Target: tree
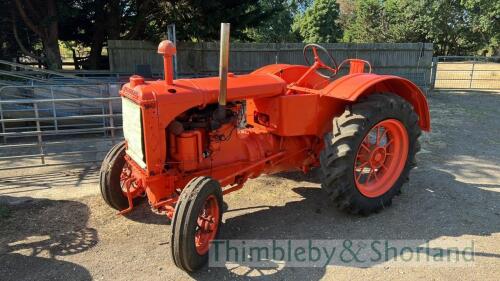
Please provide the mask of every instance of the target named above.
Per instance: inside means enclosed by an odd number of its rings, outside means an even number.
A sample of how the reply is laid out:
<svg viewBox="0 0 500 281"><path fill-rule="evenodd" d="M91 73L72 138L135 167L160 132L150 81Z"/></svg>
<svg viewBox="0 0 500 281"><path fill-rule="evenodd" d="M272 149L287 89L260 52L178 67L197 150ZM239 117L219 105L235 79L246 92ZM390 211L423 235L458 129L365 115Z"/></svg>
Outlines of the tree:
<svg viewBox="0 0 500 281"><path fill-rule="evenodd" d="M83 62L85 68L98 69L107 67L107 63L103 60L102 51L109 39L113 40L126 39L130 40L137 39L149 40L146 30L149 22L153 22L158 9L156 1L148 0L74 0L75 2L71 17L66 17L60 21L61 30L60 35L61 40L74 42L75 44L90 48L90 52L88 58Z"/></svg>
<svg viewBox="0 0 500 281"><path fill-rule="evenodd" d="M483 44L483 48L482 53L492 55L500 55L500 1L478 0L461 0L467 10L470 14L471 27L472 31L477 34Z"/></svg>
<svg viewBox="0 0 500 281"><path fill-rule="evenodd" d="M43 1L39 0L13 0L15 5L15 10L12 15L13 33L16 38L22 52L29 56L38 58L45 62L50 69L58 69L62 68L62 62L59 47L58 10L56 0L47 0ZM19 39L19 35L17 31L17 20L18 16L26 26L35 34L39 37L42 43L44 56L42 57L36 55L32 53L22 44L22 40Z"/></svg>
<svg viewBox="0 0 500 281"><path fill-rule="evenodd" d="M183 1L161 1L159 4L162 9L162 17L157 19L158 31L162 31L166 30L166 24L171 23L176 23L177 40L194 41L218 40L221 21L231 23L231 35L232 39L249 40L245 30L249 28L257 27L262 22L266 20L270 15L269 11L262 8L259 0L241 0L237 1L225 0L213 0L209 1L199 0L187 0Z"/></svg>
<svg viewBox="0 0 500 281"><path fill-rule="evenodd" d="M339 14L340 12L339 19L339 23L343 31L344 30L345 30L349 23L355 19L355 0L336 0L339 5ZM345 32L344 35L345 37Z"/></svg>
<svg viewBox="0 0 500 281"><path fill-rule="evenodd" d="M312 5L306 8L305 12L301 15L297 16L293 25L293 30L296 30L303 38L305 42L323 42L321 43L337 42L342 36L342 31L339 22L339 6L335 0L315 0Z"/></svg>
<svg viewBox="0 0 500 281"><path fill-rule="evenodd" d="M354 5L354 17L349 24L348 22L344 34L344 41L351 42L351 41L358 42L379 42L387 40L387 21L384 9L383 2L376 0L357 0Z"/></svg>
<svg viewBox="0 0 500 281"><path fill-rule="evenodd" d="M416 1L406 0L355 0L354 19L345 26L344 41L353 42L434 42L435 54L440 55L463 55L476 53L482 49L489 47L491 51L497 48L499 39L500 5L497 0L493 5L490 1L482 0L441 0L437 1L429 0Z"/></svg>
<svg viewBox="0 0 500 281"><path fill-rule="evenodd" d="M20 21L14 21L13 17L12 8L15 8L10 1L0 1L0 24L1 28L0 37L0 59L5 60L12 60L12 58L16 58L22 53L20 50L21 46L24 48L26 53L35 53L40 50L35 50L36 44L31 44L37 42L38 38L30 32L24 24ZM14 29L17 32L15 32L17 36L14 35Z"/></svg>
<svg viewBox="0 0 500 281"><path fill-rule="evenodd" d="M249 39L256 42L268 42L272 43L287 42L297 42L301 40L300 36L292 30L292 25L294 20L294 16L298 8L298 4L296 1L280 0L261 0L261 7L270 15L256 27L252 28L246 28L245 33Z"/></svg>
<svg viewBox="0 0 500 281"><path fill-rule="evenodd" d="M268 16L267 12L261 8L257 0L248 0L236 1L222 0L204 1L200 0L166 1L142 0L80 0L81 4L80 16L74 18L83 20L74 22L70 25L74 28L68 33L68 39L72 37L77 39L83 46L90 46L90 54L86 66L93 69L100 68L101 52L108 39L143 40L158 41L165 37L168 24L176 23L177 40L190 41L218 40L219 36L220 22L231 22L231 37L247 41L247 36L243 31L248 27L255 27ZM73 30L81 31L75 34Z"/></svg>

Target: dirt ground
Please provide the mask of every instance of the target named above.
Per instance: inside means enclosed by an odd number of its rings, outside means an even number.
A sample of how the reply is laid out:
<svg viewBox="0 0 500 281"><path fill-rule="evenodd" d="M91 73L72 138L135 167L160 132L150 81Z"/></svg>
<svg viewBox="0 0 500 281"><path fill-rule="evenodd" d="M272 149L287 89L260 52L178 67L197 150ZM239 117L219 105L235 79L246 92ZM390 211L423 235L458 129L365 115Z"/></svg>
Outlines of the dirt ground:
<svg viewBox="0 0 500 281"><path fill-rule="evenodd" d="M419 166L412 172L409 183L404 186L402 194L395 199L391 207L377 214L366 217L347 215L330 206L320 188L317 171L307 175L292 173L262 177L248 182L243 189L225 197L230 209L225 213L221 236L225 239L422 239L429 240L439 245L451 240L474 241L475 262L468 266L397 266L382 264L367 268L343 266L329 266L325 268L302 268L284 267L260 269L240 267L212 268L206 267L196 274L188 274L179 270L174 266L169 253L169 227L166 218L150 213L145 203L127 217L119 216L104 204L98 193L98 171L96 167L78 168L53 168L49 170L11 171L0 174L0 280L245 280L249 279L290 280L402 280L415 279L442 280L499 280L500 270L500 92L434 92L430 98L432 122L432 133L421 136L422 150L418 155Z"/></svg>

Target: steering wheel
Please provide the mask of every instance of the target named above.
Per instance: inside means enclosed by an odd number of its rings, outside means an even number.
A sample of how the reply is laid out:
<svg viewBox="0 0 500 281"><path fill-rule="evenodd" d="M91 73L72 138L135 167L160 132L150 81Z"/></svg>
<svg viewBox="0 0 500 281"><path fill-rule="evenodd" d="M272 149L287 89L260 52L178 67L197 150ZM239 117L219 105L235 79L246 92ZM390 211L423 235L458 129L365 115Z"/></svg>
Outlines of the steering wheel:
<svg viewBox="0 0 500 281"><path fill-rule="evenodd" d="M337 63L335 60L325 48L317 44L315 44L311 43L306 45L303 50L303 55L305 60L308 65L315 66L315 70L317 74L324 78L329 79L333 78L337 73ZM318 50L319 50L326 54L328 58L329 58L331 62L333 67L331 67L323 62L318 55ZM305 52L310 48L311 48L314 56L314 63L311 64L311 63L307 57ZM329 72L333 74L327 75L322 73L317 70L319 69L325 69Z"/></svg>

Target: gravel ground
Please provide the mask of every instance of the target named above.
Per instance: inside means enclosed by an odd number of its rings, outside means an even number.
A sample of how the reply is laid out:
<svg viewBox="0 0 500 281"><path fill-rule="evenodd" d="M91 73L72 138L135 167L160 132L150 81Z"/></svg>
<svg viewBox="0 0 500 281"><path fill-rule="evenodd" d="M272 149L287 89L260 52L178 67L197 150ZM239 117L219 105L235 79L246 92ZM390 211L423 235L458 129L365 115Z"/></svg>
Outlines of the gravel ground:
<svg viewBox="0 0 500 281"><path fill-rule="evenodd" d="M152 214L144 203L128 216L119 216L104 204L98 193L98 171L96 167L78 168L55 168L40 170L3 172L0 176L0 280L169 280L176 279L231 280L235 279L306 280L334 279L347 280L401 280L416 279L451 280L497 280L500 275L500 135L500 92L435 92L430 99L433 132L421 137L422 149L418 156L419 167L412 172L409 183L404 186L403 193L394 200L392 207L370 217L361 217L344 214L329 205L319 187L319 178L317 170L308 175L292 173L261 177L248 182L244 189L224 197L230 208L225 215L221 236L225 239L416 239L429 240L438 247L454 242L474 241L475 261L468 265L406 266L382 263L366 268L344 265L335 265L317 268L272 267L268 268L250 268L243 266L229 266L222 268L203 268L200 272L190 275L177 269L169 256L169 238L170 226L164 217Z"/></svg>

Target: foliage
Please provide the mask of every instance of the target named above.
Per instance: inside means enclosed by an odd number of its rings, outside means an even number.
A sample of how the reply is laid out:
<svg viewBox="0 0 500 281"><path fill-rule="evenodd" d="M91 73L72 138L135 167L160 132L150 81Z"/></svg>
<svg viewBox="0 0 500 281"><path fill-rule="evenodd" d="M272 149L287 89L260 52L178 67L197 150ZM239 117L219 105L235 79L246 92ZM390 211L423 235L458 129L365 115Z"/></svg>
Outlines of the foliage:
<svg viewBox="0 0 500 281"><path fill-rule="evenodd" d="M184 41L218 41L220 22L231 22L231 40L261 42L423 42L433 42L437 55L496 54L500 51L500 1L482 0L270 0L210 0L48 0L0 0L0 57L7 60L23 55L32 58L52 68L61 68L61 56L59 44L69 48L77 58L79 50L89 50L88 56L77 61L77 67L97 69L107 67L107 61L101 54L109 39L149 40L157 42L165 37L168 24L176 23L177 39Z"/></svg>
<svg viewBox="0 0 500 281"><path fill-rule="evenodd" d="M159 20L155 23L160 27L158 31L162 32L167 29L165 23L172 23L176 24L177 40L202 41L208 41L219 40L220 22L227 22L231 23L231 37L234 39L245 40L249 39L245 32L245 29L257 26L271 16L270 10L262 9L259 0L242 0L238 1L224 0L213 0L209 1L199 0L185 0L181 1L160 1L159 5L162 11L158 14ZM160 37L158 33L155 36Z"/></svg>
<svg viewBox="0 0 500 281"><path fill-rule="evenodd" d="M499 37L500 5L498 1L492 5L490 1L480 0L422 0L418 1L404 0L355 0L353 19L345 25L344 41L353 42L434 42L436 54L441 55L453 54L458 55L472 54L485 47L489 46L493 48Z"/></svg>
<svg viewBox="0 0 500 281"><path fill-rule="evenodd" d="M480 38L483 45L482 52L483 54L496 55L500 55L500 1L480 0L462 0L462 3L467 11L470 11L471 18L470 20L472 33L477 33Z"/></svg>
<svg viewBox="0 0 500 281"><path fill-rule="evenodd" d="M303 37L303 41L308 43L311 42L321 42L323 43L336 42L342 37L342 31L339 24L339 15L340 13L339 6L335 0L316 0L304 11L305 12L297 17L293 25L293 30L296 30Z"/></svg>
<svg viewBox="0 0 500 281"><path fill-rule="evenodd" d="M297 1L269 0L261 0L261 6L270 16L256 27L252 28L246 28L245 33L249 39L256 42L268 42L272 43L287 42L297 42L301 40L300 35L292 30L292 26L294 19L294 14L297 13L300 5Z"/></svg>

